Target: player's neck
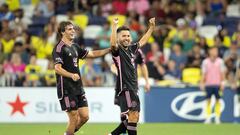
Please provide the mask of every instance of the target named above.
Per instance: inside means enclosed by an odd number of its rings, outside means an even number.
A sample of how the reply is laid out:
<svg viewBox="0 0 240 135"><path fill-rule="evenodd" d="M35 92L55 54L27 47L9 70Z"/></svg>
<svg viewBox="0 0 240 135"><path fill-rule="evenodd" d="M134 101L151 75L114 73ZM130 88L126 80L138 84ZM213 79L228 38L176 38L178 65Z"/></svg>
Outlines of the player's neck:
<svg viewBox="0 0 240 135"><path fill-rule="evenodd" d="M71 46L73 42L73 40L69 40L68 38L64 37L63 36L62 40L66 45Z"/></svg>

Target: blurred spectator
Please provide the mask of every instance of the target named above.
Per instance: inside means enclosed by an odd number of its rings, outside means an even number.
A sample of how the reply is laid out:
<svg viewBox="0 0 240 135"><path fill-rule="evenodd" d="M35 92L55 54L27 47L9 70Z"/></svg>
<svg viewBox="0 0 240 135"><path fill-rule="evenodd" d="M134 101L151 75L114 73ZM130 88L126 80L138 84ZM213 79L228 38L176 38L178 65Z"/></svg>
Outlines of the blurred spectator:
<svg viewBox="0 0 240 135"><path fill-rule="evenodd" d="M143 15L145 11L149 10L150 5L149 4L148 0L129 0L127 4L127 9L130 13L130 11L135 11L137 14L142 15Z"/></svg>
<svg viewBox="0 0 240 135"><path fill-rule="evenodd" d="M3 64L4 61L7 57L7 55L3 52L4 48L3 50L3 46L0 41L0 64Z"/></svg>
<svg viewBox="0 0 240 135"><path fill-rule="evenodd" d="M138 32L141 30L141 24L139 22L139 15L134 11L129 11L128 18L127 20L129 28L133 31Z"/></svg>
<svg viewBox="0 0 240 135"><path fill-rule="evenodd" d="M10 21L14 19L14 17L13 13L9 10L9 6L5 3L1 5L0 6L0 20L3 21L1 20L6 20Z"/></svg>
<svg viewBox="0 0 240 135"><path fill-rule="evenodd" d="M38 16L45 17L49 18L54 15L54 8L55 10L54 4L52 0L40 0L35 9L35 16ZM58 0L60 1L62 0Z"/></svg>
<svg viewBox="0 0 240 135"><path fill-rule="evenodd" d="M47 38L47 42L53 45L56 44L57 32L56 34L57 29L57 25L56 18L57 17L53 16L50 18L50 22L45 26L45 32L47 37L45 38Z"/></svg>
<svg viewBox="0 0 240 135"><path fill-rule="evenodd" d="M159 57L157 55L153 55L152 61L148 61L146 64L149 72L149 77L153 78L155 81L163 80L164 74L165 74L165 70L161 63L160 64Z"/></svg>
<svg viewBox="0 0 240 135"><path fill-rule="evenodd" d="M187 61L187 67L195 67L200 68L202 62L205 57L204 56L201 51L201 50L200 46L196 44L190 52L189 51L187 58L188 56Z"/></svg>
<svg viewBox="0 0 240 135"><path fill-rule="evenodd" d="M170 55L169 59L174 61L175 63L176 61L176 67L181 70L185 67L187 62L187 58L186 56L182 51L182 43L178 42L179 43L174 44L172 48L172 51Z"/></svg>
<svg viewBox="0 0 240 135"><path fill-rule="evenodd" d="M166 15L165 9L169 8L168 7L168 1L166 0L160 0L162 1L157 0L153 0L152 4L150 6L149 10L145 12L146 20L150 19L152 17L156 17L156 20L162 22L163 22Z"/></svg>
<svg viewBox="0 0 240 135"><path fill-rule="evenodd" d="M28 65L27 64L25 69L26 79L26 84L27 86L31 86L35 87L40 85L39 82L41 70L41 67L36 63L37 59L35 55L32 55L30 58L30 63Z"/></svg>
<svg viewBox="0 0 240 135"><path fill-rule="evenodd" d="M5 78L3 66L4 65L0 64L0 87L4 87L5 85Z"/></svg>
<svg viewBox="0 0 240 135"><path fill-rule="evenodd" d="M183 18L184 16L184 10L185 10L182 4L179 3L175 1L171 1L169 4L169 9L167 10L166 17L167 17L175 21L176 20L180 18Z"/></svg>
<svg viewBox="0 0 240 135"><path fill-rule="evenodd" d="M240 22L239 20L236 31L233 33L232 37L232 41L236 41L238 46L240 46Z"/></svg>
<svg viewBox="0 0 240 135"><path fill-rule="evenodd" d="M25 69L26 65L22 62L21 56L17 53L13 53L11 59L11 61L13 69L15 75L14 80L15 78L14 82L14 86L24 86L25 84L24 85L25 81Z"/></svg>
<svg viewBox="0 0 240 135"><path fill-rule="evenodd" d="M229 35L228 30L225 28L221 29L219 32L219 36L221 39L223 45L227 47L229 47L231 44L231 39Z"/></svg>
<svg viewBox="0 0 240 135"><path fill-rule="evenodd" d="M219 36L215 36L214 39L214 44L218 49L219 53L219 57L223 58L223 56L225 52L228 48L227 47L223 45L222 40Z"/></svg>
<svg viewBox="0 0 240 135"><path fill-rule="evenodd" d="M44 74L43 79L42 85L45 86L49 86L47 87L54 86L56 85L56 79L55 75L54 64L52 60L49 60L48 67Z"/></svg>
<svg viewBox="0 0 240 135"><path fill-rule="evenodd" d="M93 59L86 59L86 63L82 66L80 70L81 72L83 83L86 86L101 86L102 82L101 72L101 68L97 63L96 65L93 61Z"/></svg>
<svg viewBox="0 0 240 135"><path fill-rule="evenodd" d="M74 5L73 1L69 0L56 0L55 3L55 14L68 14L66 13L70 11L73 12L74 10L73 5Z"/></svg>
<svg viewBox="0 0 240 135"><path fill-rule="evenodd" d="M179 70L176 66L176 65L175 61L171 60L169 60L167 64L167 67L165 72L164 79L169 80L180 80L181 78L181 70Z"/></svg>
<svg viewBox="0 0 240 135"><path fill-rule="evenodd" d="M99 46L100 49L102 49L110 47L110 34L111 36L110 22L106 22L103 26L102 32L101 30L100 33L98 35L97 39Z"/></svg>
<svg viewBox="0 0 240 135"><path fill-rule="evenodd" d="M210 14L213 15L225 14L226 13L227 5L227 1L225 0L207 0L207 9Z"/></svg>
<svg viewBox="0 0 240 135"><path fill-rule="evenodd" d="M154 43L151 44L151 49L146 55L146 61L154 62L152 61L157 60L158 60L159 63L162 64L164 63L164 57L162 52L160 51L159 46L158 44L154 42Z"/></svg>
<svg viewBox="0 0 240 135"><path fill-rule="evenodd" d="M99 3L99 7L101 11L102 15L102 16L107 18L112 12L112 5L111 0L100 0Z"/></svg>
<svg viewBox="0 0 240 135"><path fill-rule="evenodd" d="M1 38L0 36L0 41L3 47L3 53L8 54L6 55L10 55L10 54L13 50L14 44L15 40L14 42L13 32L9 30L9 31L6 32L8 33L4 33L4 34Z"/></svg>
<svg viewBox="0 0 240 135"><path fill-rule="evenodd" d="M113 0L112 5L113 9L113 13L115 14L119 14L124 15L127 13L127 0Z"/></svg>
<svg viewBox="0 0 240 135"><path fill-rule="evenodd" d="M11 61L7 59L5 61L4 59L3 68L4 72L5 84L7 86L14 86L15 78L14 70L13 66L12 61Z"/></svg>

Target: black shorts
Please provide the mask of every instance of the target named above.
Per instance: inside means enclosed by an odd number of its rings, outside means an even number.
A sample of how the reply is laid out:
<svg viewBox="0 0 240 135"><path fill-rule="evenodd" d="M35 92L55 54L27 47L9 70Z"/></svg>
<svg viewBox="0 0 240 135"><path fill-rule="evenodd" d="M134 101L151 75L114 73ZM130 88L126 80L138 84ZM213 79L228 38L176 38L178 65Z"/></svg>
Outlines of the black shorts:
<svg viewBox="0 0 240 135"><path fill-rule="evenodd" d="M122 91L120 95L116 95L115 98L115 104L119 106L121 111L121 113L127 113L129 111L136 111L140 112L140 102L139 97L137 92L131 91Z"/></svg>
<svg viewBox="0 0 240 135"><path fill-rule="evenodd" d="M81 95L64 95L62 99L58 101L60 101L61 109L64 111L68 111L66 112L73 110L77 110L79 108L84 107L88 107L88 104L85 94Z"/></svg>
<svg viewBox="0 0 240 135"><path fill-rule="evenodd" d="M219 93L220 89L220 87L218 86L206 86L206 95L207 93L206 97L207 99L211 98L212 94L213 95L217 98L215 99L220 99L221 97Z"/></svg>

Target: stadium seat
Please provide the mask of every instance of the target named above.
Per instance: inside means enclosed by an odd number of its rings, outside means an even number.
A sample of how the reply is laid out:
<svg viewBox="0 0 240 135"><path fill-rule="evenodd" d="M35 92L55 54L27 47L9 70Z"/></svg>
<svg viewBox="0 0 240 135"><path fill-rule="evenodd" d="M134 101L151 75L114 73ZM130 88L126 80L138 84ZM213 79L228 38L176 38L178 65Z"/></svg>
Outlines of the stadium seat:
<svg viewBox="0 0 240 135"><path fill-rule="evenodd" d="M125 24L126 20L126 16L117 14L113 15L108 16L107 20L112 23L113 18L116 18L116 16L119 20L119 26L121 26Z"/></svg>
<svg viewBox="0 0 240 135"><path fill-rule="evenodd" d="M227 10L226 15L229 17L240 17L240 5L238 4L232 4L227 6Z"/></svg>
<svg viewBox="0 0 240 135"><path fill-rule="evenodd" d="M56 15L56 19L57 23L59 23L63 21L68 21L69 20L67 15Z"/></svg>
<svg viewBox="0 0 240 135"><path fill-rule="evenodd" d="M103 29L102 26L96 25L91 25L87 26L84 30L84 32L83 37L89 39L96 39L98 35L102 30Z"/></svg>
<svg viewBox="0 0 240 135"><path fill-rule="evenodd" d="M185 68L182 73L182 81L185 83L193 85L197 85L199 83L201 76L201 70L198 68Z"/></svg>
<svg viewBox="0 0 240 135"><path fill-rule="evenodd" d="M88 16L83 14L77 14L79 15L74 15L73 18L73 22L80 27L80 28L85 29L88 24Z"/></svg>

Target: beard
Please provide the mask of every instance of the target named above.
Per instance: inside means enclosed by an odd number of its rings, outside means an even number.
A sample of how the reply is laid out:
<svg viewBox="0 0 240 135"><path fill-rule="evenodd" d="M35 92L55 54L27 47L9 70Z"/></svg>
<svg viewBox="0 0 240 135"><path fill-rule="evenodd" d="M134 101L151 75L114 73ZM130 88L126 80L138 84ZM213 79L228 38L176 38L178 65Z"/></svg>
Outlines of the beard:
<svg viewBox="0 0 240 135"><path fill-rule="evenodd" d="M127 48L130 44L130 42L126 40L119 43L125 48Z"/></svg>

